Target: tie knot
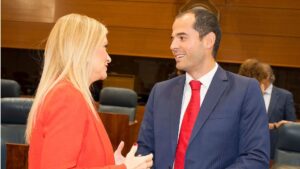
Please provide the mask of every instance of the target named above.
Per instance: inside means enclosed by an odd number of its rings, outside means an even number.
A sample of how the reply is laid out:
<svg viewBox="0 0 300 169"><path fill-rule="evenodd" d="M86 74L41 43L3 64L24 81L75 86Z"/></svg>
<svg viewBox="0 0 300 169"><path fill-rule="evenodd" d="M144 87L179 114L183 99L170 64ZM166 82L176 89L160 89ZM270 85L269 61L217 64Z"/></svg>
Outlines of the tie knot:
<svg viewBox="0 0 300 169"><path fill-rule="evenodd" d="M191 87L192 90L200 90L201 84L201 82L196 80L191 80L193 81L189 81L191 82L189 83Z"/></svg>

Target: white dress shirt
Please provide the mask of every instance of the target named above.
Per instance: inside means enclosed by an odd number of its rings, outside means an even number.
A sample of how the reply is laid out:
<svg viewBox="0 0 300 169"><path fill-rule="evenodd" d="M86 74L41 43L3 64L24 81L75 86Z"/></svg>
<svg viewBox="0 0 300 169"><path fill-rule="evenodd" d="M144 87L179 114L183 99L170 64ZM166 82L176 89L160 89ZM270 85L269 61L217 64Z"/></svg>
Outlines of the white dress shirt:
<svg viewBox="0 0 300 169"><path fill-rule="evenodd" d="M182 121L187 107L191 97L191 88L189 84L190 81L193 80L197 80L201 82L202 83L200 93L200 107L204 99L208 89L215 74L217 70L218 66L218 64L216 63L213 69L209 71L209 72L198 79L193 79L192 76L187 73L186 74L186 79L183 94L181 112L179 125L178 136L179 137L180 130Z"/></svg>
<svg viewBox="0 0 300 169"><path fill-rule="evenodd" d="M266 109L266 110L268 114L268 110L270 103L271 97L273 86L271 83L269 86L264 92L263 96Z"/></svg>

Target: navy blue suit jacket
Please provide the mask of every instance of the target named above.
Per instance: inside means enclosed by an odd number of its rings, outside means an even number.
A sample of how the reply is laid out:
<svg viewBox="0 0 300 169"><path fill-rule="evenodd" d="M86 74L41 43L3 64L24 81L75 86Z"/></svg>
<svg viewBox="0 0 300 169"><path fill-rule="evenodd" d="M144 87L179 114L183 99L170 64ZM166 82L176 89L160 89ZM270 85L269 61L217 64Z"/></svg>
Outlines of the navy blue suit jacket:
<svg viewBox="0 0 300 169"><path fill-rule="evenodd" d="M269 122L271 123L278 122L282 120L284 120L295 121L296 119L295 109L294 105L293 96L290 92L284 89L280 88L277 87L273 85L273 89L272 90L270 104L268 110Z"/></svg>
<svg viewBox="0 0 300 169"><path fill-rule="evenodd" d="M280 122L278 121L285 120L292 121L296 121L296 117L294 104L293 97L292 93L284 89L279 88L275 86L274 85L272 90L271 97L271 98L268 110L269 123ZM278 131L275 129L271 130L270 131L271 151L271 159L273 159L275 154L275 149L278 138Z"/></svg>
<svg viewBox="0 0 300 169"><path fill-rule="evenodd" d="M269 161L269 136L267 116L262 95L257 81L228 72L219 67L212 81L201 106L201 109L194 126L185 159L185 169L213 169L236 168L267 169ZM181 110L181 106L185 81L184 75L163 82L157 83L152 90L147 103L145 112L138 139L138 153L143 154L154 153L154 168L159 169L165 169L172 168L175 157L179 127L179 122Z"/></svg>

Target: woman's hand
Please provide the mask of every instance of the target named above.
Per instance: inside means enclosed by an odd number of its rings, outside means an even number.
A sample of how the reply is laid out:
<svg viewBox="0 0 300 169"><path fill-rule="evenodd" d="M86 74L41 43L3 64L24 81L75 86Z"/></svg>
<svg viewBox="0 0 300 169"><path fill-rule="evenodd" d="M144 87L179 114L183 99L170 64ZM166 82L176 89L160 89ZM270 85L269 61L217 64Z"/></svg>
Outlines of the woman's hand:
<svg viewBox="0 0 300 169"><path fill-rule="evenodd" d="M127 155L125 159L124 165L125 164L127 169L150 169L152 167L153 163L153 156L154 155L150 154L143 156L135 156L136 152L138 147L137 144L133 145L130 151Z"/></svg>
<svg viewBox="0 0 300 169"><path fill-rule="evenodd" d="M124 147L124 143L125 142L121 141L118 147L114 153L115 164L118 165L119 165L125 162L125 158L122 154L122 151Z"/></svg>

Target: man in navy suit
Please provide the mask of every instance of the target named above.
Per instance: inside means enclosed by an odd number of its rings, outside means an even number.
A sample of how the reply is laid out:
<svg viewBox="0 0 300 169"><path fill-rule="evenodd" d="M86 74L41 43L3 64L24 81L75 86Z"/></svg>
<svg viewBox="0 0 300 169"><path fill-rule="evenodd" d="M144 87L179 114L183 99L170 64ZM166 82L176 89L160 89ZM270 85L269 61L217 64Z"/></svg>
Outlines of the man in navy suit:
<svg viewBox="0 0 300 169"><path fill-rule="evenodd" d="M239 169L245 168L258 169L267 169L269 166L269 136L267 116L262 95L258 82L255 80L237 75L224 70L217 64L215 60L221 37L221 31L216 16L204 9L194 8L178 15L173 23L172 42L170 47L175 58L176 62L176 68L186 72L186 74L156 84L151 91L146 107L145 112L138 139L138 154L154 153L154 168L159 169ZM191 81L200 81L201 87L199 94L200 107L185 149L183 158L179 160L183 161L185 165L178 167L179 147L183 141L181 139L181 134L186 132L185 127L185 115L189 108L190 104L190 98L193 98L194 92L189 85Z"/></svg>
<svg viewBox="0 0 300 169"><path fill-rule="evenodd" d="M267 112L269 119L270 138L271 144L271 159L273 159L275 154L275 148L278 138L278 134L276 129L280 127L282 125L287 123L291 121L296 121L296 117L294 104L293 97L292 93L284 89L274 86L273 83L275 80L275 76L272 69L270 65L264 63L260 63L256 68L257 73L255 74L260 74L264 75L265 78L261 81L264 99Z"/></svg>

